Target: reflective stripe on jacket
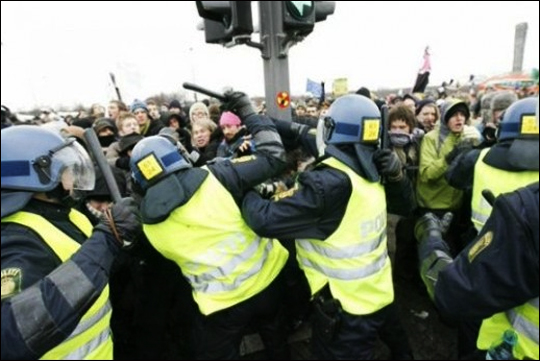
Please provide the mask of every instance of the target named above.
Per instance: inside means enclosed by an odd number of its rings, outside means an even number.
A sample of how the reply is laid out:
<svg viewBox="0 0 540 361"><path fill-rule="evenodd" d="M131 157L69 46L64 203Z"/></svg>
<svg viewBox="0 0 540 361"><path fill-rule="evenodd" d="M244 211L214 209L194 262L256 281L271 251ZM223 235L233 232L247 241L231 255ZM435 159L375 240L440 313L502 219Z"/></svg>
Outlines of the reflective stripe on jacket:
<svg viewBox="0 0 540 361"><path fill-rule="evenodd" d="M81 319L74 331L61 343L43 355L41 359L113 359L113 345L110 328L110 320L112 312L109 300L109 289L107 285L99 297ZM79 249L80 245L56 227L43 217L32 213L21 211L3 219L2 222L13 222L28 227L38 234L47 245L52 249L62 262L66 261ZM89 238L93 228L89 220L81 213L72 208L69 216L71 221Z"/></svg>
<svg viewBox="0 0 540 361"><path fill-rule="evenodd" d="M518 189L534 182L539 181L539 171L525 171L515 172L499 169L484 163L483 159L490 149L483 149L475 165L472 200L471 204L472 214L471 219L477 231L480 231L489 217L492 208L482 195L481 192L485 189L489 189L495 196Z"/></svg>
<svg viewBox="0 0 540 361"><path fill-rule="evenodd" d="M165 221L155 224L144 224L144 231L150 242L161 254L177 263L192 286L194 298L202 314L207 315L235 305L256 295L266 288L278 276L288 257L288 252L278 241L259 237L244 222L239 208L231 195L213 174L211 172L188 202L172 211Z"/></svg>
<svg viewBox="0 0 540 361"><path fill-rule="evenodd" d="M522 305L505 312L499 313L483 321L477 342L477 347L482 350L486 350L495 342L501 338L505 330L510 329L514 329L518 335L517 344L514 351L514 355L519 359L527 358L539 360L539 298L535 298Z"/></svg>
<svg viewBox="0 0 540 361"><path fill-rule="evenodd" d="M351 181L353 190L343 219L336 231L325 240L301 239L296 240L297 256L300 266L304 270L313 295L328 283L333 297L339 300L344 310L350 314L359 315L370 314L379 310L394 300L390 262L387 252L386 223L386 201L383 187L377 182L371 184L335 158L328 158L322 162L347 174Z"/></svg>

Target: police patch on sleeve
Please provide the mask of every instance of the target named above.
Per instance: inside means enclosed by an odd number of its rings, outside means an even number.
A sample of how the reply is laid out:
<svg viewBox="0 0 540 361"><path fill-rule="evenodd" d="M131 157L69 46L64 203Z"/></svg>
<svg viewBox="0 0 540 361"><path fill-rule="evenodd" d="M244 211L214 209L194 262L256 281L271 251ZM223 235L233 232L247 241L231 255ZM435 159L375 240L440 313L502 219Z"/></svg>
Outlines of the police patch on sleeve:
<svg viewBox="0 0 540 361"><path fill-rule="evenodd" d="M491 244L493 237L493 231L489 231L483 235L470 249L468 254L468 258L470 263L484 250Z"/></svg>
<svg viewBox="0 0 540 361"><path fill-rule="evenodd" d="M272 198L274 201L278 201L285 198L292 197L296 192L299 188L297 182L291 189L280 192L277 193L272 196Z"/></svg>
<svg viewBox="0 0 540 361"><path fill-rule="evenodd" d="M1 270L1 299L7 298L19 293L21 291L22 273L21 269L17 268L9 268Z"/></svg>
<svg viewBox="0 0 540 361"><path fill-rule="evenodd" d="M256 159L256 156L254 155L247 155L240 157L231 159L231 162L234 163L244 163L252 161Z"/></svg>

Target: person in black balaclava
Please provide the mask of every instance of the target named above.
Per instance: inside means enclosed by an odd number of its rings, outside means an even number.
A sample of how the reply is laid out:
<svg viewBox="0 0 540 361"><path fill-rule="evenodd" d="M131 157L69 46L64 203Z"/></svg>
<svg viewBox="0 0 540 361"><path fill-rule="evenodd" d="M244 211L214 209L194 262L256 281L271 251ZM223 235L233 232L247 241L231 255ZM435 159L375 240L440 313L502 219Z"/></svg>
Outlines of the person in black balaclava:
<svg viewBox="0 0 540 361"><path fill-rule="evenodd" d="M99 142L105 154L110 144L117 140L117 130L113 120L109 118L100 118L94 123L93 128L96 133L98 137Z"/></svg>

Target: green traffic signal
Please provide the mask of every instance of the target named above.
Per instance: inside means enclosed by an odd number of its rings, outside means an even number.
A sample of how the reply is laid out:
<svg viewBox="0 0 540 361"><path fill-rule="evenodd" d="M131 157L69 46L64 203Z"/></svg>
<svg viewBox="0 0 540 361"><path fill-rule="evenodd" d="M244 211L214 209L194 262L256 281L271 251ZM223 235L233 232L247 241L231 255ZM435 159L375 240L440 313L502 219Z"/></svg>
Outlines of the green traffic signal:
<svg viewBox="0 0 540 361"><path fill-rule="evenodd" d="M311 16L314 10L314 1L285 1L285 5L288 12L295 19L300 21L311 20Z"/></svg>
<svg viewBox="0 0 540 361"><path fill-rule="evenodd" d="M329 1L282 1L283 17L283 28L285 31L296 35L305 36L312 31L316 22L322 21L326 20L327 16L333 14L335 9L335 2Z"/></svg>

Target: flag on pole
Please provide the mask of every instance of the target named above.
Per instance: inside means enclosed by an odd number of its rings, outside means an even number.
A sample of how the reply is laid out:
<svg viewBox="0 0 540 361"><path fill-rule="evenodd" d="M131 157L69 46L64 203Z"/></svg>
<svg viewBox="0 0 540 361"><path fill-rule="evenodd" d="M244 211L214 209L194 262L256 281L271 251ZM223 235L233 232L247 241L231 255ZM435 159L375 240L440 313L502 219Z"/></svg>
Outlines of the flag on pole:
<svg viewBox="0 0 540 361"><path fill-rule="evenodd" d="M411 93L424 93L429 81L429 77L431 69L429 46L425 48L423 59L424 58L423 64L419 71L414 85Z"/></svg>
<svg viewBox="0 0 540 361"><path fill-rule="evenodd" d="M323 93L323 89L322 84L312 80L308 78L307 81L306 88L306 92L310 93L313 97L317 98L321 98L321 97Z"/></svg>
<svg viewBox="0 0 540 361"><path fill-rule="evenodd" d="M334 79L333 86L333 93L334 97L337 97L348 93L348 79L346 78L336 78L338 79Z"/></svg>

